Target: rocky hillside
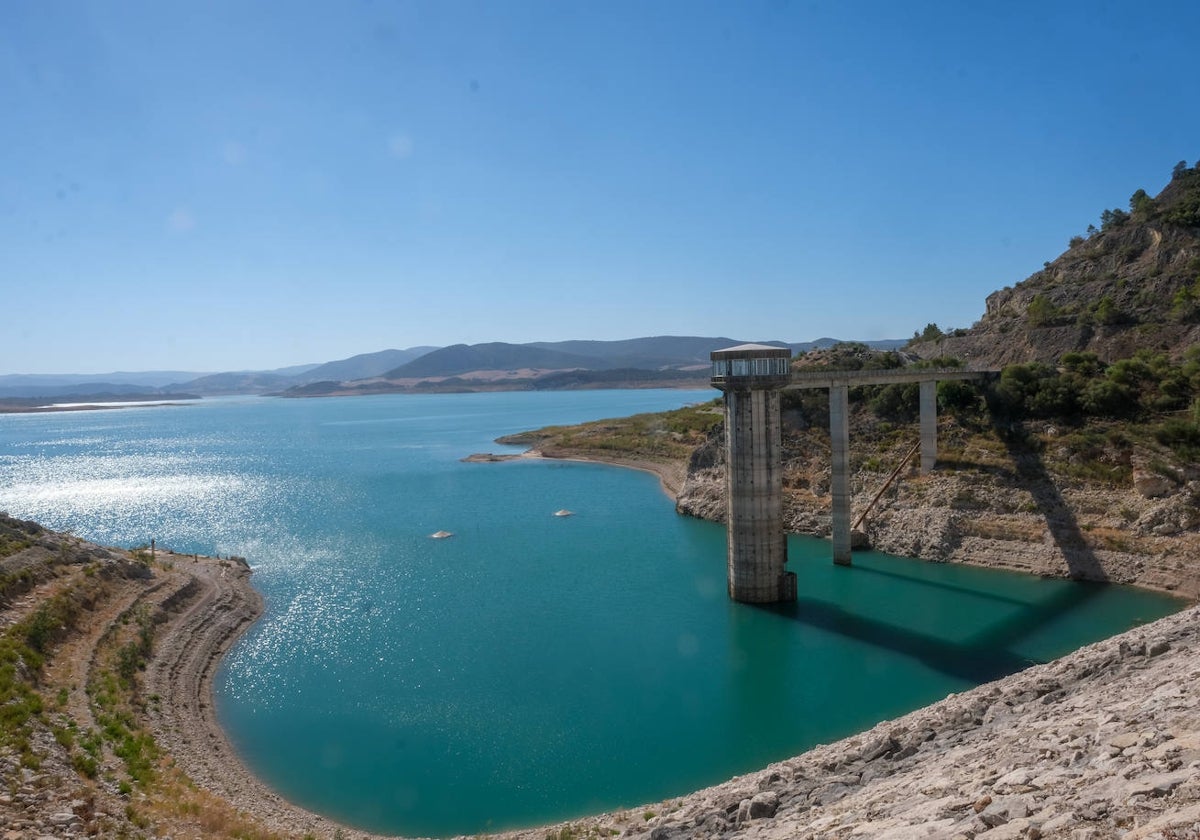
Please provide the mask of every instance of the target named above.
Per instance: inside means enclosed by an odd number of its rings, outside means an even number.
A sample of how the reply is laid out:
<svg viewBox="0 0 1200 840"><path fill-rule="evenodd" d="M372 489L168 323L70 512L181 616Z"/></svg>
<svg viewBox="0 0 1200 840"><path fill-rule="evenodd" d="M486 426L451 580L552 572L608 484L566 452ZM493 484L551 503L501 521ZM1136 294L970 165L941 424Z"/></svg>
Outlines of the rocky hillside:
<svg viewBox="0 0 1200 840"><path fill-rule="evenodd" d="M1195 599L1200 596L1200 469L1148 435L1134 437L1123 424L1096 423L1074 428L1039 422L1018 428L996 429L980 415L946 413L939 419L939 465L932 474L921 476L914 463L908 462L858 527L857 543L895 554L1014 570L1049 576L1137 584ZM795 407L785 414L785 526L790 532L828 537L831 529L829 436L826 428ZM863 513L917 440L916 424L896 424L873 416L868 407L858 403L850 440L854 521ZM725 469L720 428L694 453L676 506L680 512L716 521L725 519Z"/></svg>
<svg viewBox="0 0 1200 840"><path fill-rule="evenodd" d="M1200 341L1200 164L1190 169L1181 161L1165 188L1153 199L1140 189L1129 200L1129 210L1104 210L1099 228L1089 226L1087 233L1073 238L1067 251L1022 282L989 295L982 319L972 328L910 346L920 356L955 356L978 366L997 367L1017 362L1039 361L1053 364L1070 351L1090 351L1106 362L1128 357L1139 349L1163 350L1174 357Z"/></svg>
<svg viewBox="0 0 1200 840"><path fill-rule="evenodd" d="M94 837L111 838L180 837L273 840L279 838L184 776L177 763L192 753L219 754L215 723L199 726L192 718L212 717L209 687L204 680L227 645L256 614L261 601L248 585L249 570L243 562L172 554L164 551L107 548L0 514L0 837L11 839ZM222 773L228 778L238 770L236 762L227 762Z"/></svg>
<svg viewBox="0 0 1200 840"><path fill-rule="evenodd" d="M1042 575L1135 584L1200 598L1200 432L1195 409L1200 393L1200 363L1146 355L1105 366L1092 354L1074 354L1062 368L1036 364L1009 365L997 379L974 384L946 382L939 385L938 462L933 473L920 476L913 449L918 439L916 384L851 388L851 482L857 543L900 555L1010 569ZM828 537L831 530L831 463L827 394L822 391L785 391L783 397L785 526L790 532ZM680 512L720 522L726 517L723 430L718 426L692 455L676 507ZM886 368L912 364L946 365L950 360L913 361L902 353L880 353L858 345L843 345L796 359L796 368Z"/></svg>
<svg viewBox="0 0 1200 840"><path fill-rule="evenodd" d="M916 385L852 389L851 459L854 518L858 541L889 552L940 561L964 562L1055 576L1131 583L1200 598L1200 274L1200 169L1179 164L1166 188L1154 199L1139 189L1127 210L1106 210L1100 226L1073 240L1068 251L1022 283L989 296L985 317L974 328L944 336L933 325L901 352L881 353L857 344L799 356L793 366L844 369L960 364L1004 369L995 379L978 384L942 383L939 387L939 460L933 473L922 476L907 458L916 440ZM784 392L785 518L789 531L827 537L830 531L830 451L827 396L821 391ZM718 428L693 455L677 504L680 512L720 521L725 515L722 433Z"/></svg>

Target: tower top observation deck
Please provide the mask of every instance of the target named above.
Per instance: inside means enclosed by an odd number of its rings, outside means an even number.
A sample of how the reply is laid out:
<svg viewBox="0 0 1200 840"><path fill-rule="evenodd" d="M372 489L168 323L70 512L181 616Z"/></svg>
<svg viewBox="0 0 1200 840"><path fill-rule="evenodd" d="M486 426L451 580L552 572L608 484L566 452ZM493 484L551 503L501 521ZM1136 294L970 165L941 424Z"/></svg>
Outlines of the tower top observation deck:
<svg viewBox="0 0 1200 840"><path fill-rule="evenodd" d="M792 352L789 348L757 344L744 344L710 352L712 364L711 385L721 390L772 389L785 387L790 381L790 363Z"/></svg>

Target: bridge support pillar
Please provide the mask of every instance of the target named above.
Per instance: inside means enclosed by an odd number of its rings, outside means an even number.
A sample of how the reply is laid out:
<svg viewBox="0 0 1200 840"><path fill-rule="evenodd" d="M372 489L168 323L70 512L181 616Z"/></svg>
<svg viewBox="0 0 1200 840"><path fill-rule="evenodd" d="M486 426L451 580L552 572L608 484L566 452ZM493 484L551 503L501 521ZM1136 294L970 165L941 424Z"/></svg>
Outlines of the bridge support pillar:
<svg viewBox="0 0 1200 840"><path fill-rule="evenodd" d="M729 598L756 604L796 600L796 575L786 570L787 547L782 515L782 424L780 408L780 388L788 382L790 350L762 345L744 345L711 353L713 372L712 385L724 391L727 477L727 561Z"/></svg>
<svg viewBox="0 0 1200 840"><path fill-rule="evenodd" d="M929 474L934 468L937 456L937 422L936 381L928 380L919 382L920 436L920 474Z"/></svg>
<svg viewBox="0 0 1200 840"><path fill-rule="evenodd" d="M848 388L847 384L833 384L829 390L832 461L831 478L832 538L833 560L836 565L851 565L851 498L849 478L849 431Z"/></svg>

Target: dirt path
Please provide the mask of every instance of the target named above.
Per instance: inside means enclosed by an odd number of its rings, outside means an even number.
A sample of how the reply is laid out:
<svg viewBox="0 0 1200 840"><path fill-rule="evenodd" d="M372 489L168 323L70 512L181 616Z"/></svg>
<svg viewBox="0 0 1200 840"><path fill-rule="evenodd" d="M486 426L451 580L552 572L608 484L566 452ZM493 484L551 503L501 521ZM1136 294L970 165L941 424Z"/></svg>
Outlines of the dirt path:
<svg viewBox="0 0 1200 840"><path fill-rule="evenodd" d="M195 783L271 830L291 835L335 836L344 827L289 803L250 772L237 755L219 723L212 700L212 685L220 660L228 649L263 611L262 598L249 584L250 568L238 561L181 558L177 562L177 568L186 570L189 582L163 604L168 617L158 630L154 656L144 675L144 693L160 698L149 710L150 724L159 745L173 757L177 766Z"/></svg>
<svg viewBox="0 0 1200 840"><path fill-rule="evenodd" d="M118 580L106 582L105 591L97 602L99 608L90 614L78 633L59 646L44 673L44 684L49 694L56 695L61 690L66 690L67 702L63 709L82 731L96 726L86 689L89 677L96 664L97 651L101 640L120 619L129 612L145 593L145 586L139 581Z"/></svg>
<svg viewBox="0 0 1200 840"><path fill-rule="evenodd" d="M681 490L687 477L687 464L683 461L660 461L615 455L609 456L590 451L587 455L579 454L572 454L567 450L563 450L563 454L547 454L536 448L523 453L518 457L542 460L565 461L610 465L652 473L658 477L663 492L674 501Z"/></svg>

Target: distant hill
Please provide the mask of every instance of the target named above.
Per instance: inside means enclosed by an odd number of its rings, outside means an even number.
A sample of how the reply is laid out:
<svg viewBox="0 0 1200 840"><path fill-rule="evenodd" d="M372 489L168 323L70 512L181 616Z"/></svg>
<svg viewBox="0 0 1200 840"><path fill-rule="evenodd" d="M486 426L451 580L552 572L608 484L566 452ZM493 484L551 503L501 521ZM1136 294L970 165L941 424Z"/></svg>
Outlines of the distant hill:
<svg viewBox="0 0 1200 840"><path fill-rule="evenodd" d="M437 349L381 375L355 380L329 378L295 385L279 393L283 396L296 397L337 396L415 392L440 392L655 387L701 387L707 383L711 351L749 342L725 337L657 336L613 341L581 340L519 344L496 342L472 345L459 344ZM778 341L755 342L799 350L838 344L836 339L791 344ZM865 342L878 349L890 349L905 343L902 339Z"/></svg>
<svg viewBox="0 0 1200 840"><path fill-rule="evenodd" d="M494 342L474 345L458 344L436 350L384 374L385 378L394 379L435 376L453 376L476 371L518 370L527 368L546 369L595 368L604 366L603 359L526 345L517 345Z"/></svg>
<svg viewBox="0 0 1200 840"><path fill-rule="evenodd" d="M161 393L161 388L123 383L98 381L59 385L29 386L0 386L0 397L17 398L61 398L77 396L82 393L93 394L105 394L110 396L145 396Z"/></svg>
<svg viewBox="0 0 1200 840"><path fill-rule="evenodd" d="M536 342L525 346L529 346L590 357L597 361L590 366L596 369L623 367L652 370L701 364L708 364L710 352L742 342L723 337L657 336L615 341L578 340L555 342ZM778 342L771 342L780 346L785 346Z"/></svg>
<svg viewBox="0 0 1200 840"><path fill-rule="evenodd" d="M748 342L726 337L658 336L614 341L582 340L512 344L497 342L473 345L458 344L431 352L413 362L387 372L383 377L390 379L457 376L478 371L514 371L524 369L553 370L633 370L656 371L708 366L711 351ZM839 343L834 339L820 339L794 345L778 341L757 342L792 349L796 351ZM886 350L904 344L904 339L867 343L871 346Z"/></svg>
<svg viewBox="0 0 1200 840"><path fill-rule="evenodd" d="M1176 357L1200 341L1200 169L1179 164L1165 188L1153 198L1140 188L1129 200L1129 210L1104 210L1099 225L1072 239L1067 250L1018 285L988 295L984 316L972 327L932 341L913 342L911 349L922 356L952 355L977 365L996 366L1033 361L1056 364L1066 352L1079 351L1093 352L1104 362L1130 357L1140 349L1158 350Z"/></svg>
<svg viewBox="0 0 1200 840"><path fill-rule="evenodd" d="M267 372L243 371L212 374L170 387L201 395L248 394L264 393L289 387L297 382L300 377L290 376Z"/></svg>
<svg viewBox="0 0 1200 840"><path fill-rule="evenodd" d="M705 387L710 379L708 370L701 371L676 369L664 370L648 370L636 368L613 368L602 370L588 370L560 371L548 374L533 381L531 387L535 390L550 390L646 387L675 387L682 386Z"/></svg>
<svg viewBox="0 0 1200 840"><path fill-rule="evenodd" d="M269 393L318 382L336 382L361 379L379 376L398 364L414 359L435 348L421 346L400 350L387 350L358 355L345 359L318 364L308 364L266 371L237 371L212 374L170 386L204 395Z"/></svg>
<svg viewBox="0 0 1200 840"><path fill-rule="evenodd" d="M874 350L888 351L897 349L904 346L908 343L908 339L884 339L859 341L838 339L823 337L810 342L792 343L787 345L796 353L827 349L840 344L862 344Z"/></svg>
<svg viewBox="0 0 1200 840"><path fill-rule="evenodd" d="M145 372L117 372L102 374L14 374L0 375L0 397L50 397L83 393L132 394L153 394L172 383L205 375L197 372L171 371L149 371Z"/></svg>
<svg viewBox="0 0 1200 840"><path fill-rule="evenodd" d="M679 383L704 380L711 351L748 342L744 339L691 336L655 336L613 341L575 340L513 344L500 342L442 347L421 346L384 350L318 364L304 364L270 370L247 370L200 374L177 371L159 371L94 375L0 375L0 398L56 399L87 394L148 397L184 393L200 396L285 393L296 396L356 393L387 393L407 390L414 380L432 380L422 388L440 387L463 390L479 387L477 373L488 372L489 389L528 387L551 388L592 387L626 387L652 383ZM755 341L799 352L838 344L838 339L822 338L807 342ZM903 339L862 342L876 349L891 349L905 343ZM600 371L604 375L557 375L574 371ZM453 377L464 377L462 382L444 382ZM405 380L408 384L394 384L391 380Z"/></svg>
<svg viewBox="0 0 1200 840"><path fill-rule="evenodd" d="M311 381L342 381L382 376L391 370L421 357L439 348L431 346L419 346L402 350L392 349L358 355L345 359L326 363L305 372L305 379Z"/></svg>

